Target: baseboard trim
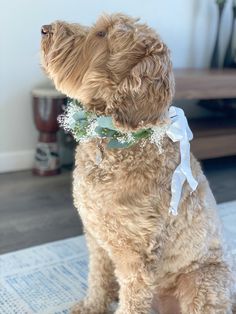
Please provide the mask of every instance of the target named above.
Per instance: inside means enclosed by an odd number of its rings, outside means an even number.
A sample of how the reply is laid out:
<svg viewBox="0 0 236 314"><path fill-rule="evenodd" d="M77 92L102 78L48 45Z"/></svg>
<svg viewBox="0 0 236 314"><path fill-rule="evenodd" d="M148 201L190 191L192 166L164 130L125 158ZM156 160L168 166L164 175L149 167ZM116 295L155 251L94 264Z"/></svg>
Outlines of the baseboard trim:
<svg viewBox="0 0 236 314"><path fill-rule="evenodd" d="M10 172L14 171L18 171L22 170L31 169L33 165L34 156L35 152L34 150L27 150L23 151L9 152L4 153L0 153L0 173Z"/></svg>

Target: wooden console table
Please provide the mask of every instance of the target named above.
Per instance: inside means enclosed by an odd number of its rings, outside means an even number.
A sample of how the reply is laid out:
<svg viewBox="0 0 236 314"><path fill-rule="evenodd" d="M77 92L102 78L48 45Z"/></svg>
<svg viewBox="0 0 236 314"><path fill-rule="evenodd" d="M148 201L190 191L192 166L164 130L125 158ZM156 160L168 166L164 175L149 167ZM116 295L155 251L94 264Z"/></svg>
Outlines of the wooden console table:
<svg viewBox="0 0 236 314"><path fill-rule="evenodd" d="M175 70L176 88L175 100L186 99L203 99L236 98L236 70L210 70L188 69L180 69ZM191 143L191 149L197 158L202 159L221 157L225 156L236 155L236 118L224 117L218 118L209 118L193 119L189 121L189 123L194 135L194 139Z"/></svg>

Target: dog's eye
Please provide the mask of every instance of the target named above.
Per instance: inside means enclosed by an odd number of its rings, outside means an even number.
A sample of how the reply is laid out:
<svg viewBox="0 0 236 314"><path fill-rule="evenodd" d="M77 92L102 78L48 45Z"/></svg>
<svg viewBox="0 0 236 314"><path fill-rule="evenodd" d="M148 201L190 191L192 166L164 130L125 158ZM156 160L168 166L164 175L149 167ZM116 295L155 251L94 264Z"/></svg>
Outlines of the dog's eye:
<svg viewBox="0 0 236 314"><path fill-rule="evenodd" d="M100 31L96 33L96 36L101 37L105 37L107 33L104 31Z"/></svg>

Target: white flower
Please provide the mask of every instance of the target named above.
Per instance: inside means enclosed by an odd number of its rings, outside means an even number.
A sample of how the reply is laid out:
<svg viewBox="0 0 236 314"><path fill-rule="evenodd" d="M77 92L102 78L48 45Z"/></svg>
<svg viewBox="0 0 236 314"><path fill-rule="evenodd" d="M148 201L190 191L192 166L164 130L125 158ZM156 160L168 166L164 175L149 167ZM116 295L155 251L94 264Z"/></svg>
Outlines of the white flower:
<svg viewBox="0 0 236 314"><path fill-rule="evenodd" d="M152 127L152 131L153 131L151 136L150 137L150 142L156 145L160 154L161 153L163 152L162 146L163 140L166 134L167 128L168 130L168 125L166 124L162 126L156 126Z"/></svg>

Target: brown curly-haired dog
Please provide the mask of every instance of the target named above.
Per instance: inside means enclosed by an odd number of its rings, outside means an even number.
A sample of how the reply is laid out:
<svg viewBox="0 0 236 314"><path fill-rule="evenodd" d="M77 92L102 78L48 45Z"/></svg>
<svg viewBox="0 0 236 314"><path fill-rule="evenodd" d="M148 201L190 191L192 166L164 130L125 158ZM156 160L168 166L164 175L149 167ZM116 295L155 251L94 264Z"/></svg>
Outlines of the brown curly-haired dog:
<svg viewBox="0 0 236 314"><path fill-rule="evenodd" d="M174 143L166 136L163 141L162 152L158 150L156 145L146 140L129 148L117 149L107 149L105 140L95 140L79 145L76 154L76 167L74 173L74 201L83 221L90 254L89 290L85 299L74 308L73 313L88 314L98 314L107 313L111 302L116 299L119 292L119 306L115 314L149 314L154 294L160 313L207 314L232 313L231 296L231 272L224 258L215 201L206 179L201 170L199 163L191 155L191 166L193 174L198 183L198 188L192 194L188 184L184 183L178 216L173 216L168 213L171 196L171 181L173 173L180 161L180 156L178 143ZM121 14L108 16L104 15L90 28L58 21L42 28L42 63L43 67L58 89L72 98L79 99L87 110L100 114L112 116L115 125L124 130L133 130L165 123L174 92L174 78L168 49L154 30L136 20ZM96 163L96 157L98 150L103 156L102 162Z"/></svg>

